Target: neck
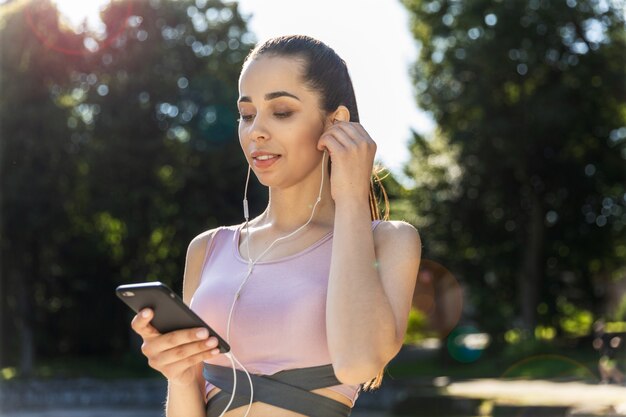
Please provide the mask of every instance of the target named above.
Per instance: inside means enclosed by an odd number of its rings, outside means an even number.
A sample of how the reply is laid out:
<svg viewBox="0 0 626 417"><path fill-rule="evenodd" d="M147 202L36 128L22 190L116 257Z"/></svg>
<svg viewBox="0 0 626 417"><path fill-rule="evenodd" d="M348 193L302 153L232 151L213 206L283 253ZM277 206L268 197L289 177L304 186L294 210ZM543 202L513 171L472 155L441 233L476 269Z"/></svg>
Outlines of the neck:
<svg viewBox="0 0 626 417"><path fill-rule="evenodd" d="M296 187L292 187L288 189L277 189L271 188L269 191L269 200L267 208L260 217L260 223L273 229L280 232L287 232L292 231L303 225L311 218L310 225L319 225L324 226L333 224L335 208L334 201L331 196L327 177L324 181L324 188L321 194L319 203L315 206L319 193L319 183L310 187L304 186L300 184ZM313 213L313 207L315 207L315 213Z"/></svg>
<svg viewBox="0 0 626 417"><path fill-rule="evenodd" d="M327 164L327 160L324 158L317 168L306 179L293 186L286 188L270 187L268 205L264 212L254 222L258 228L270 228L279 233L292 231L302 226L310 220L309 225L327 227L333 225L335 207L330 190L330 177L325 165L322 190L320 194L320 183L322 179L322 163ZM320 201L315 205L319 196Z"/></svg>

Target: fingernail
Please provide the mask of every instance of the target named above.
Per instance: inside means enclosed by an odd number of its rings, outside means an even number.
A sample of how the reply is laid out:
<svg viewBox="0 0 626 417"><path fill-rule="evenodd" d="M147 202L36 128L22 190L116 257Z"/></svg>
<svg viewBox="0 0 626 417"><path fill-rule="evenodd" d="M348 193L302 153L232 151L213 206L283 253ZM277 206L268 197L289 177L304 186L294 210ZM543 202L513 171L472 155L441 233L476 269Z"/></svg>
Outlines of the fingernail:
<svg viewBox="0 0 626 417"><path fill-rule="evenodd" d="M142 310L141 316L144 318L148 318L150 313L149 312L148 310L144 310L143 312Z"/></svg>
<svg viewBox="0 0 626 417"><path fill-rule="evenodd" d="M196 334L196 335L198 338L199 339L203 339L208 337L208 331L205 329L200 329Z"/></svg>
<svg viewBox="0 0 626 417"><path fill-rule="evenodd" d="M211 354L216 355L220 353L220 350L218 349L213 349L212 351L211 349Z"/></svg>
<svg viewBox="0 0 626 417"><path fill-rule="evenodd" d="M208 347L213 347L217 346L217 339L215 338L211 338L205 342L205 345Z"/></svg>

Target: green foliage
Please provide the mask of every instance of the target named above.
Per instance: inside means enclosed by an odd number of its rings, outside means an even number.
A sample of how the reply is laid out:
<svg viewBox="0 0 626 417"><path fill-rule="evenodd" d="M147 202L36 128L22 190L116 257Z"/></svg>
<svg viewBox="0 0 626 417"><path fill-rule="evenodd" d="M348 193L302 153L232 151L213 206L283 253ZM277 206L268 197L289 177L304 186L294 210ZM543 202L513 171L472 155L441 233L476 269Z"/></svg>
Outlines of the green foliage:
<svg viewBox="0 0 626 417"><path fill-rule="evenodd" d="M503 378L544 379L568 379L585 380L591 382L597 382L597 376L591 371L589 367L568 357L555 354L539 354L516 362L505 371L502 376Z"/></svg>
<svg viewBox="0 0 626 417"><path fill-rule="evenodd" d="M17 369L14 367L8 367L6 368L0 369L0 379L5 380L9 380L14 378L17 374Z"/></svg>
<svg viewBox="0 0 626 417"><path fill-rule="evenodd" d="M621 321L623 322L607 322L606 325L605 331L608 333L626 333L626 321Z"/></svg>
<svg viewBox="0 0 626 417"><path fill-rule="evenodd" d="M59 27L56 9L49 1L12 2L0 7L1 166L1 205L2 293L0 366L17 367L21 373L34 371L32 360L34 353L43 358L61 355L90 355L123 351L137 340L129 337L129 310L114 297L114 287L121 283L160 279L180 291L185 250L192 237L219 224L231 224L240 220L240 197L247 166L238 145L236 126L237 77L244 58L254 41L235 4L212 1L120 0L112 2L101 16L108 29L101 39L86 32L75 33ZM253 185L249 197L253 211L260 201L260 188Z"/></svg>
<svg viewBox="0 0 626 417"><path fill-rule="evenodd" d="M424 256L447 266L471 289L467 300L481 326L490 331L503 331L512 320L520 320L523 327L532 331L540 321L545 326L553 326L551 314L560 314L555 301L561 295L578 307L592 312L601 301L591 284L595 276L619 270L626 260L621 247L626 238L626 32L623 12L616 3L597 1L509 1L403 0L412 17L412 31L420 47L419 59L413 68L418 104L434 116L439 128L433 138L414 137L407 172L417 183L411 199L416 207L424 243ZM571 316L561 323L577 333L582 328L571 325ZM547 314L537 315L537 306L543 302L548 308Z"/></svg>
<svg viewBox="0 0 626 417"><path fill-rule="evenodd" d="M591 333L593 321L594 321L592 313L587 310L578 308L573 304L561 297L557 298L557 307L560 318L559 323L561 328L567 336L578 337L588 335Z"/></svg>
<svg viewBox="0 0 626 417"><path fill-rule="evenodd" d="M393 379L424 377L432 377L446 376L465 380L469 378L516 378L537 379L541 378L550 379L580 379L592 382L598 382L596 371L598 356L589 343L587 347L573 349L565 346L556 346L551 342L541 341L529 338L517 344L507 346L503 349L485 351L482 356L472 363L462 363L449 359L435 351L425 352L409 361L392 361L387 369L389 374Z"/></svg>
<svg viewBox="0 0 626 417"><path fill-rule="evenodd" d="M428 326L427 319L426 315L422 312L414 308L410 310L408 321L407 328L405 335L404 344L413 344L422 340L428 335Z"/></svg>
<svg viewBox="0 0 626 417"><path fill-rule="evenodd" d="M617 308L613 318L616 320L625 320L626 318L626 295L625 293L622 297L620 302Z"/></svg>

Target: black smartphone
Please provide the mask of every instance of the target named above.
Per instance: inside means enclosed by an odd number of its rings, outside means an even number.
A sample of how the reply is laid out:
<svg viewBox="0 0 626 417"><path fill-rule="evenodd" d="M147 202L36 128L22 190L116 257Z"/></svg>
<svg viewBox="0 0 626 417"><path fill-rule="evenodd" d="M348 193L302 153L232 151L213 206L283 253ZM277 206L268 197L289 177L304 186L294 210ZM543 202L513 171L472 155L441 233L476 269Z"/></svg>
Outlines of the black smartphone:
<svg viewBox="0 0 626 417"><path fill-rule="evenodd" d="M137 313L145 308L151 308L154 314L151 324L154 327L161 333L167 333L171 331L199 327L203 327L207 329L210 335L218 339L218 347L221 353L225 353L230 351L230 347L226 341L220 336L195 313L191 310L177 294L164 284L158 281L152 282L140 283L121 285L116 288L116 293L118 297L128 305L131 309Z"/></svg>

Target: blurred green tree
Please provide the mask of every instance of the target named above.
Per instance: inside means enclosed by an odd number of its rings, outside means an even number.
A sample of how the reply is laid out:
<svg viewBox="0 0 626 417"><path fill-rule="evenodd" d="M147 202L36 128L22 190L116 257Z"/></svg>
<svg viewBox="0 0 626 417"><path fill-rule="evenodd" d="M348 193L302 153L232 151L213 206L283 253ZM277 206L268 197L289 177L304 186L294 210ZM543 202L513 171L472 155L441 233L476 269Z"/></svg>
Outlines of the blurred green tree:
<svg viewBox="0 0 626 417"><path fill-rule="evenodd" d="M54 86L68 78L70 66L78 64L80 57L46 53L39 39L34 35L35 30L51 34L50 38L75 47L83 43L79 35L58 31L56 10L47 2L42 2L37 11L25 8L16 2L5 5L13 12L0 15L2 46L0 64L0 127L1 211L2 299L0 310L2 351L4 357L15 358L17 352L21 352L19 365L28 375L32 369L36 338L42 337L35 330L44 313L56 309L56 301L45 296L45 288L52 284L60 266L59 253L54 248L65 241L70 222L64 206L74 184L76 164L69 156L70 137L65 111L53 104Z"/></svg>
<svg viewBox="0 0 626 417"><path fill-rule="evenodd" d="M15 364L21 352L20 374L31 371L35 351L45 357L62 354L107 354L124 351L129 342L128 310L114 298L113 288L120 283L159 279L179 290L186 247L192 237L212 226L240 221L241 193L247 165L240 152L236 130L237 77L243 60L255 41L234 3L225 4L217 0L175 1L114 1L101 13L106 31L76 33L58 26L57 12L49 2L30 1L2 11L2 139L2 256L2 285L4 290L2 340L5 354L0 364ZM252 187L250 199L259 206L260 187ZM32 336L19 341L6 336L16 331ZM31 189L41 208L32 202ZM29 316L29 326L20 325Z"/></svg>
<svg viewBox="0 0 626 417"><path fill-rule="evenodd" d="M108 27L115 27L116 22L127 20L128 26L124 33L107 48L90 55L86 71L75 76L76 87L85 90L84 101L73 109L85 142L84 154L87 165L84 213L89 213L88 223L93 226L97 242L110 242L111 248L119 249L111 259L114 271L111 278L101 280L108 285L96 291L90 283L93 278L84 278L84 290L105 307L115 302L118 320L108 321L112 332L122 324L127 329L127 310L111 297L97 297L115 284L148 280L161 280L180 291L182 266L187 245L193 236L218 224L238 222L241 218L241 193L247 165L240 152L236 129L237 78L244 58L254 41L237 10L236 3L225 5L219 1L114 2L102 18ZM107 349L125 347L126 335L118 332ZM88 350L94 353L100 343L94 330ZM90 318L85 318L84 329L89 329ZM117 240L106 238L113 231Z"/></svg>
<svg viewBox="0 0 626 417"><path fill-rule="evenodd" d="M412 17L412 31L421 49L413 71L419 105L432 114L439 127L434 139L415 135L407 174L417 182L412 199L419 215L425 247L425 255L449 266L472 289L468 302L475 308L475 318L486 330L499 331L518 326L532 332L539 321L558 326L557 299L559 295L578 304L593 308L602 295L593 279L608 272L618 279L626 278L626 68L626 36L623 2L591 0L462 1L454 0L402 0Z"/></svg>

